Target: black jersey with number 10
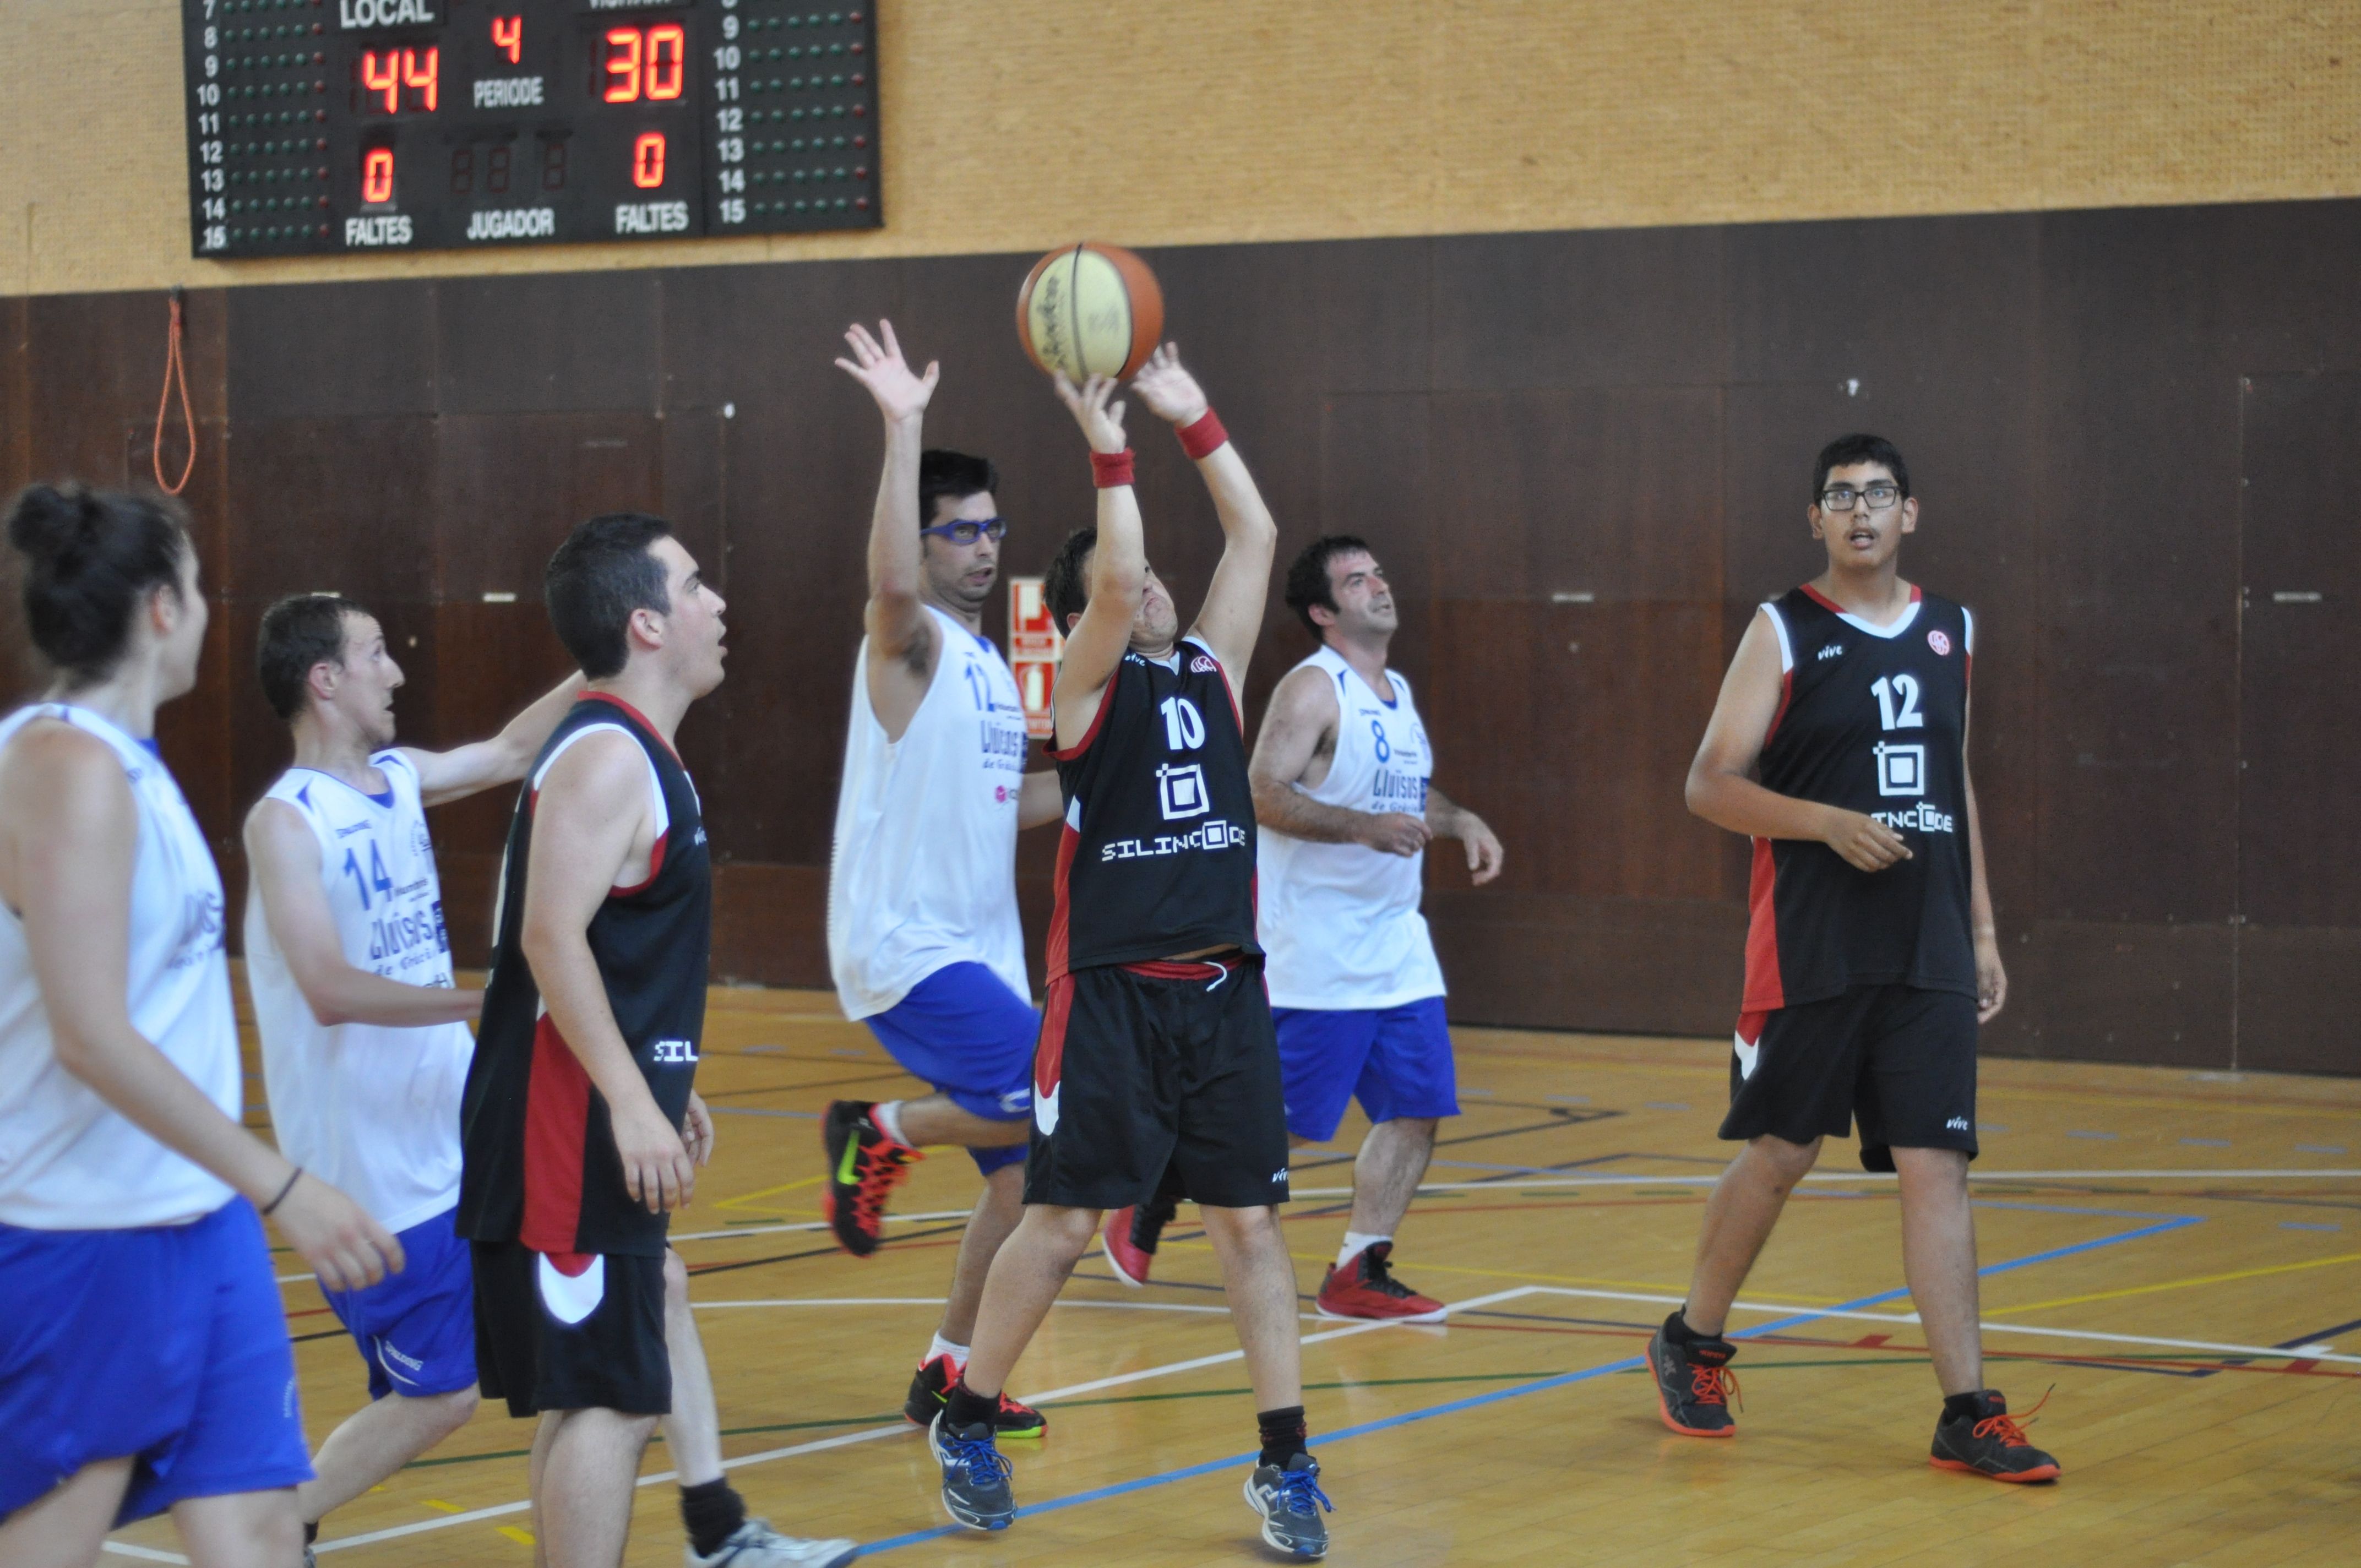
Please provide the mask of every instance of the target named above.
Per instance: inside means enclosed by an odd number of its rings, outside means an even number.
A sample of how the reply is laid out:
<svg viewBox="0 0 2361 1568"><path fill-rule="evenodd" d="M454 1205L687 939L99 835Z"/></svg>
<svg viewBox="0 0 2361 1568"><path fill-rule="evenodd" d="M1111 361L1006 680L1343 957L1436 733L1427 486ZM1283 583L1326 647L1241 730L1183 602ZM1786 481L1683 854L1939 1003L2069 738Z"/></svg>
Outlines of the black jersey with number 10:
<svg viewBox="0 0 2361 1568"><path fill-rule="evenodd" d="M1204 643L1184 639L1170 666L1128 651L1110 678L1089 731L1073 748L1053 751L1067 810L1056 869L1055 904L1047 955L1050 981L1077 969L1148 960L1230 946L1257 956L1255 896L1256 832L1242 722L1222 666Z"/></svg>
<svg viewBox="0 0 2361 1568"><path fill-rule="evenodd" d="M1913 589L1909 609L1891 626L1875 627L1804 586L1763 607L1779 638L1784 697L1760 756L1759 782L1774 793L1867 814L1898 832L1912 857L1874 873L1857 870L1818 840L1754 839L1743 1012L1752 1014L1836 996L1855 986L1894 984L1976 994L1976 974L1970 925L1970 865L1964 751L1973 623L1964 606Z"/></svg>

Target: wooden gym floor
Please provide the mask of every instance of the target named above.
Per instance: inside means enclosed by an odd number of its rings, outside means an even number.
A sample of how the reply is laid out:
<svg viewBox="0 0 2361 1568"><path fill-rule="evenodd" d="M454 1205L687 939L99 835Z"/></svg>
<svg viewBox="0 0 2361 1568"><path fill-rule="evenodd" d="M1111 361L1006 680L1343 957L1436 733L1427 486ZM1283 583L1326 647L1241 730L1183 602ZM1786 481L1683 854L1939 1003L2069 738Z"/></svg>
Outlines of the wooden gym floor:
<svg viewBox="0 0 2361 1568"><path fill-rule="evenodd" d="M1991 1381L2022 1411L2052 1390L2033 1433L2066 1467L2056 1486L2009 1488L1925 1465L1938 1397L1902 1290L1894 1190L1834 1143L1770 1245L1734 1320L1744 1401L1735 1442L1680 1439L1661 1427L1642 1361L1646 1335L1683 1292L1700 1203L1725 1155L1713 1137L1728 1069L1713 1042L1458 1029L1464 1105L1400 1240L1400 1274L1458 1309L1448 1327L1360 1327L1310 1318L1311 1296L1342 1232L1356 1119L1328 1150L1301 1150L1289 1223L1305 1299L1303 1378L1341 1564L1764 1563L2351 1563L2361 1518L2361 1082L1991 1060L1983 1064L1977 1192ZM839 1255L818 1221L818 1113L830 1098L915 1091L868 1036L818 992L716 990L700 1088L718 1113L719 1152L674 1233L690 1265L737 1486L784 1530L856 1537L890 1563L1195 1564L1266 1558L1239 1493L1253 1413L1210 1258L1184 1212L1148 1290L1126 1289L1091 1255L1012 1385L1050 1412L1045 1442L1008 1445L1026 1518L994 1538L948 1528L921 1438L897 1414L911 1369L929 1336L975 1173L961 1153L939 1151L905 1188L892 1245L867 1262ZM333 1568L531 1564L523 1454L531 1429L488 1405L468 1430L328 1521L320 1553ZM284 1291L313 1442L366 1398L358 1357L291 1254ZM629 1563L677 1564L683 1537L662 1443L650 1448ZM152 1519L116 1535L118 1554L179 1562L168 1522Z"/></svg>

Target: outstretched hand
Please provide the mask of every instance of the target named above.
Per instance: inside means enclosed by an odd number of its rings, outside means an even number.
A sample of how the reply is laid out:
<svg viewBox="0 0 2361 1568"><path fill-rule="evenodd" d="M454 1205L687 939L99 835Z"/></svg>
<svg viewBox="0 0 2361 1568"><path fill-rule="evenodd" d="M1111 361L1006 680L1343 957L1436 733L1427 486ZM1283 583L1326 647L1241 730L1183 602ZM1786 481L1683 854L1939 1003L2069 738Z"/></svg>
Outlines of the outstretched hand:
<svg viewBox="0 0 2361 1568"><path fill-rule="evenodd" d="M1180 362L1177 343L1166 343L1154 351L1135 377L1131 387L1150 410L1162 419L1177 425L1187 425L1204 416L1210 402L1191 374Z"/></svg>
<svg viewBox="0 0 2361 1568"><path fill-rule="evenodd" d="M939 380L939 363L930 361L922 377L911 373L889 321L880 320L877 337L857 323L844 333L853 358L838 357L834 363L867 388L888 423L898 423L922 413Z"/></svg>
<svg viewBox="0 0 2361 1568"><path fill-rule="evenodd" d="M1112 378L1093 375L1080 389L1060 370L1054 378L1057 394L1075 418L1094 453L1115 454L1126 449L1126 440L1122 422L1126 405L1122 402L1110 400L1118 385Z"/></svg>

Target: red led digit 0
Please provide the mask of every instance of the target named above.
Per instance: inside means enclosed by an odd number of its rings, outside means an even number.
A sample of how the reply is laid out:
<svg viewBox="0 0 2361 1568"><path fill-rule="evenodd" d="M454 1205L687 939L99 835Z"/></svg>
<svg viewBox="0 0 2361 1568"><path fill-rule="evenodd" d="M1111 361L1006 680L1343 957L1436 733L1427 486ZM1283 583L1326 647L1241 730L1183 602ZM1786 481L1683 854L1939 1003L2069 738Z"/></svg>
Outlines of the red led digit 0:
<svg viewBox="0 0 2361 1568"><path fill-rule="evenodd" d="M391 200L394 179L394 155L391 149L381 148L368 150L365 155L362 181L363 200L368 203L382 203Z"/></svg>
<svg viewBox="0 0 2361 1568"><path fill-rule="evenodd" d="M504 16L493 16L490 24L490 38L497 49L505 53L511 63L517 63L521 61L522 15Z"/></svg>
<svg viewBox="0 0 2361 1568"><path fill-rule="evenodd" d="M407 49L402 50L402 80L405 86L423 91L423 108L430 114L437 109L439 64L439 48L430 48L425 51L423 72L419 70L419 58L414 50Z"/></svg>
<svg viewBox="0 0 2361 1568"><path fill-rule="evenodd" d="M639 136L634 142L631 175L634 185L643 189L653 189L662 185L664 178L666 142L664 135L659 132L647 132Z"/></svg>
<svg viewBox="0 0 2361 1568"><path fill-rule="evenodd" d="M614 27L604 35L610 51L605 62L605 69L611 78L604 93L604 102L625 103L636 101L642 96L641 68L642 54L642 36L638 28Z"/></svg>
<svg viewBox="0 0 2361 1568"><path fill-rule="evenodd" d="M385 113L391 114L398 112L401 77L397 54L389 50L383 58L382 75L379 74L379 56L374 50L365 50L361 65L363 82L369 93L383 93Z"/></svg>
<svg viewBox="0 0 2361 1568"><path fill-rule="evenodd" d="M685 28L679 24L663 24L651 28L647 33L646 61L643 76L645 96L652 100L672 100L682 96L685 74Z"/></svg>

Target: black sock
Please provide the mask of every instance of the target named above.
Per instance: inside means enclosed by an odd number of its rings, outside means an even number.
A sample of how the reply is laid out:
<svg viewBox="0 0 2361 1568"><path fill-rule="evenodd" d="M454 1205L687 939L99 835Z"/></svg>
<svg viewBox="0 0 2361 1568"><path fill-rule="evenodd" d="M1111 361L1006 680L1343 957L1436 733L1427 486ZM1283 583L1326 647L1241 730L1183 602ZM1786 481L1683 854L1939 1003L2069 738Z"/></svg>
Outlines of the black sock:
<svg viewBox="0 0 2361 1568"><path fill-rule="evenodd" d="M1257 1413L1260 1451L1258 1463L1284 1466L1294 1455L1308 1453L1308 1431L1303 1406L1296 1406Z"/></svg>
<svg viewBox="0 0 2361 1568"><path fill-rule="evenodd" d="M1942 1420L1952 1421L1974 1420L1980 1418L1982 1395L1980 1390L1945 1397Z"/></svg>
<svg viewBox="0 0 2361 1568"><path fill-rule="evenodd" d="M683 1519L692 1549L700 1556L712 1556L746 1520L745 1503L725 1478L679 1489Z"/></svg>
<svg viewBox="0 0 2361 1568"><path fill-rule="evenodd" d="M991 1427L998 1408L998 1397L980 1395L970 1389L962 1376L947 1392L944 1418L946 1430L963 1431L978 1423Z"/></svg>
<svg viewBox="0 0 2361 1568"><path fill-rule="evenodd" d="M319 1530L319 1524L315 1521L304 1523L306 1547L315 1544Z"/></svg>
<svg viewBox="0 0 2361 1568"><path fill-rule="evenodd" d="M1664 1336L1675 1345L1686 1349L1697 1341L1715 1339L1720 1336L1698 1333L1685 1321L1685 1307L1669 1315L1664 1325Z"/></svg>

